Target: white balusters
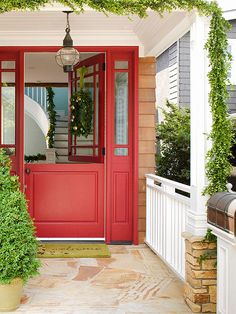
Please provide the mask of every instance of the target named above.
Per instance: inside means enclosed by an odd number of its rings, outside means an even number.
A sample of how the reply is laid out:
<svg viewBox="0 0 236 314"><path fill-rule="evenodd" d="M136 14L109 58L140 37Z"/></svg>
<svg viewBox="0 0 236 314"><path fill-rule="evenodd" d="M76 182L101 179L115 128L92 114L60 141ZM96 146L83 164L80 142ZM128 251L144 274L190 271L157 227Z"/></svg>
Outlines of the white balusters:
<svg viewBox="0 0 236 314"><path fill-rule="evenodd" d="M147 180L146 183L147 187L146 206L146 244L157 254L183 279L185 276L185 246L182 234L185 230L186 217L187 212L190 208L190 186L186 185L153 175L146 175ZM176 190L183 192L188 193L189 197L176 192Z"/></svg>
<svg viewBox="0 0 236 314"><path fill-rule="evenodd" d="M43 109L46 114L47 110L47 94L46 89L45 87L33 86L31 87L26 87L25 90L25 95L32 99L39 104L42 109Z"/></svg>

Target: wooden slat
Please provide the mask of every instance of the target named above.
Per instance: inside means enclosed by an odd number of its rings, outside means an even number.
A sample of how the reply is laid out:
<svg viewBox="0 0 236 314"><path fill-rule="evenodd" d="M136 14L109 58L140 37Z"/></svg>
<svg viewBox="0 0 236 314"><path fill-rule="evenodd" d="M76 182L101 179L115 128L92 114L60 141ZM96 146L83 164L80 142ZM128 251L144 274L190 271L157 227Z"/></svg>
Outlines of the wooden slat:
<svg viewBox="0 0 236 314"><path fill-rule="evenodd" d="M139 88L151 88L155 89L156 83L155 76L153 75L139 75Z"/></svg>
<svg viewBox="0 0 236 314"><path fill-rule="evenodd" d="M139 193L138 201L138 205L145 206L146 204L146 193Z"/></svg>
<svg viewBox="0 0 236 314"><path fill-rule="evenodd" d="M155 115L156 113L155 102L140 102L139 105L139 114L150 114Z"/></svg>
<svg viewBox="0 0 236 314"><path fill-rule="evenodd" d="M139 63L139 74L142 75L156 75L156 64L154 63Z"/></svg>
<svg viewBox="0 0 236 314"><path fill-rule="evenodd" d="M151 141L139 141L139 153L142 154L155 154L155 142Z"/></svg>
<svg viewBox="0 0 236 314"><path fill-rule="evenodd" d="M155 102L156 100L155 89L151 88L141 88L143 89L139 89L139 102Z"/></svg>
<svg viewBox="0 0 236 314"><path fill-rule="evenodd" d="M139 140L141 141L146 140L155 141L156 136L155 132L155 128L153 127L140 127L139 130ZM142 117L139 118L142 120Z"/></svg>
<svg viewBox="0 0 236 314"><path fill-rule="evenodd" d="M146 227L146 219L144 218L139 218L138 223L138 230L141 231L145 231Z"/></svg>
<svg viewBox="0 0 236 314"><path fill-rule="evenodd" d="M144 175L150 173L155 173L155 167L139 167L139 178L142 179L146 176Z"/></svg>
<svg viewBox="0 0 236 314"><path fill-rule="evenodd" d="M139 163L140 167L155 167L155 155L153 154L140 154L139 159Z"/></svg>
<svg viewBox="0 0 236 314"><path fill-rule="evenodd" d="M139 192L144 193L146 192L146 180L144 179L139 179Z"/></svg>
<svg viewBox="0 0 236 314"><path fill-rule="evenodd" d="M144 243L145 237L145 231L141 231L143 232L139 232L138 237L139 244L140 243Z"/></svg>
<svg viewBox="0 0 236 314"><path fill-rule="evenodd" d="M154 127L155 125L155 119L154 115L139 115L139 126L142 127Z"/></svg>
<svg viewBox="0 0 236 314"><path fill-rule="evenodd" d="M152 56L151 57L147 57L139 58L139 63L156 63L156 58Z"/></svg>
<svg viewBox="0 0 236 314"><path fill-rule="evenodd" d="M138 205L138 210L139 218L146 218L146 206L140 205L139 207Z"/></svg>

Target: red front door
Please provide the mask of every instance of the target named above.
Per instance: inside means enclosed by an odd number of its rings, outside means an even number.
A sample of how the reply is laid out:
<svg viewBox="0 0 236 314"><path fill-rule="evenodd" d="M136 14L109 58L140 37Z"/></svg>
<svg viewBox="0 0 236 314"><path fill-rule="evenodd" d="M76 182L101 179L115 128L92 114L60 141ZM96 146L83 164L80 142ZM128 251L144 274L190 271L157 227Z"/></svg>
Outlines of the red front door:
<svg viewBox="0 0 236 314"><path fill-rule="evenodd" d="M72 96L80 90L80 72L81 67L85 67L84 84L83 89L88 92L91 98L91 105L93 114L91 126L91 132L86 136L70 134L69 132L68 158L71 163L59 164L29 164L25 165L26 171L26 191L29 202L30 213L34 220L37 232L37 236L43 238L96 238L105 239L104 222L104 159L103 155L104 149L104 89L104 54L100 54L80 62L69 79L69 91ZM71 130L71 124L72 114L69 114L68 129Z"/></svg>
<svg viewBox="0 0 236 314"><path fill-rule="evenodd" d="M59 49L52 47L28 47L22 48L17 52L0 53L1 92L0 90L1 112L1 147L5 147L12 153L13 167L14 172L20 175L21 182L24 183L26 194L29 201L29 210L34 220L38 236L42 238L95 238L104 239L108 242L118 242L137 241L137 164L138 148L137 141L138 128L137 97L137 60L137 47L98 47L98 54L81 62L76 68L69 81L69 92L77 92L80 84L80 69L83 65L88 68L84 78L85 88L89 89L93 102L93 125L91 134L86 138L75 136L69 136L68 155L71 163L59 164L24 164L23 160L24 156L23 149L24 111L22 110L24 102L24 52L30 51L47 52L55 52ZM80 47L84 53L93 53L96 49L92 47ZM106 81L104 67L104 51L106 51ZM4 119L13 123L4 125ZM106 99L106 111L103 100ZM11 102L7 101L10 94Z"/></svg>

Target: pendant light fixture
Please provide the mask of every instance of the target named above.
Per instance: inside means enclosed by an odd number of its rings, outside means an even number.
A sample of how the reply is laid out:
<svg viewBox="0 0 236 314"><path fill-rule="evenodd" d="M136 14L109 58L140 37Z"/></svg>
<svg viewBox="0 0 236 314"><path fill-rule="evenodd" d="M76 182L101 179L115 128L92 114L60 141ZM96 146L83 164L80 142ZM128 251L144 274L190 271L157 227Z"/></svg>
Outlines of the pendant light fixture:
<svg viewBox="0 0 236 314"><path fill-rule="evenodd" d="M73 41L70 34L69 14L74 12L72 11L64 11L62 12L67 14L67 22L65 31L66 33L65 37L63 41L63 48L62 48L57 52L56 57L56 61L59 66L63 67L64 72L69 72L73 71L73 66L79 62L79 53L73 46Z"/></svg>

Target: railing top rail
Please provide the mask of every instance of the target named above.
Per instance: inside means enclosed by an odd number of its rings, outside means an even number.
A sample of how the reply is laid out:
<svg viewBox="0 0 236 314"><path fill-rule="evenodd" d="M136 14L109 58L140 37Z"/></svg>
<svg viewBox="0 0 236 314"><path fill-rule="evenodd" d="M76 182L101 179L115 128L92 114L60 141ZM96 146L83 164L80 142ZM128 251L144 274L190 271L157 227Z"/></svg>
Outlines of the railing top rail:
<svg viewBox="0 0 236 314"><path fill-rule="evenodd" d="M161 183L167 186L169 186L182 191L189 193L191 193L191 186L186 185L175 181L158 176L157 176L153 174L145 174L146 178L151 179L156 182Z"/></svg>

